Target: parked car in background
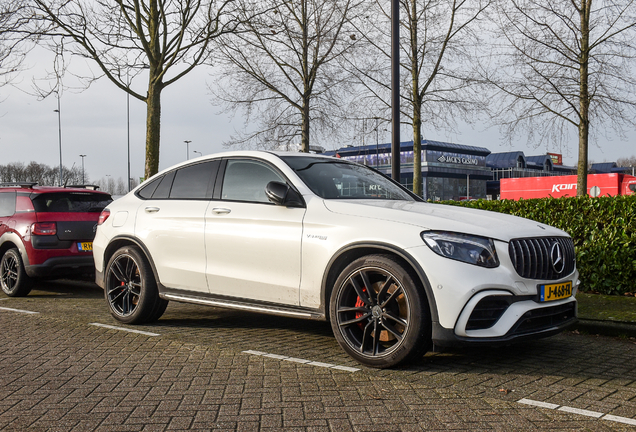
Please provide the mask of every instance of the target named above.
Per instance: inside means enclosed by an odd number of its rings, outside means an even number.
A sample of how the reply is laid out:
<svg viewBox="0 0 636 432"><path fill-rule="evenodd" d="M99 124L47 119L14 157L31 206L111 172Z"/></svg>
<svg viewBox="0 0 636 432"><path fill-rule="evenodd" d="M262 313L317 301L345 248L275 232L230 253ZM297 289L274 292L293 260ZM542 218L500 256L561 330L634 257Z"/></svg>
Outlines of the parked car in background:
<svg viewBox="0 0 636 432"><path fill-rule="evenodd" d="M92 252L92 243L100 213L112 200L110 194L81 187L52 187L38 186L34 183L0 183L0 284L4 293L9 296L25 296L31 291L33 279L78 275L88 273L93 274L94 266Z"/></svg>
<svg viewBox="0 0 636 432"><path fill-rule="evenodd" d="M330 321L335 337L346 352L360 362L373 367L389 367L417 358L434 345L507 343L552 335L576 321L575 293L579 284L572 239L563 231L533 221L492 212L427 203L372 168L335 158L307 154L263 152L232 152L196 158L163 171L108 206L101 214L94 245L97 284L104 288L106 302L114 319L131 324L149 322L160 318L170 300L302 318Z"/></svg>

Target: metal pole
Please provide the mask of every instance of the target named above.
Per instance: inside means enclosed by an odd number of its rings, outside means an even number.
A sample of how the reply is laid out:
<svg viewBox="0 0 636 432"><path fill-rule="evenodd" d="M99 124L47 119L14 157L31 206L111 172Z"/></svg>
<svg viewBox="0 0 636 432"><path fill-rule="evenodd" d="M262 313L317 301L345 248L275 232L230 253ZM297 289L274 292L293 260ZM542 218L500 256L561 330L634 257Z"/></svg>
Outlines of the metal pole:
<svg viewBox="0 0 636 432"><path fill-rule="evenodd" d="M379 164L379 134L378 130L379 126L379 121L377 117L376 118L376 169L378 168Z"/></svg>
<svg viewBox="0 0 636 432"><path fill-rule="evenodd" d="M186 160L189 160L189 143L193 141L190 140L184 140L185 144L186 142L187 148Z"/></svg>
<svg viewBox="0 0 636 432"><path fill-rule="evenodd" d="M87 156L85 155L79 155L82 159L82 185L85 185L85 177L84 162L84 158Z"/></svg>
<svg viewBox="0 0 636 432"><path fill-rule="evenodd" d="M467 178L467 195L466 199L469 200L470 195L469 190L470 190L469 181L470 176L468 173Z"/></svg>
<svg viewBox="0 0 636 432"><path fill-rule="evenodd" d="M61 114L60 101L59 92L57 95L57 103L58 109L53 111L58 113L58 126L59 148L59 154L60 158L59 173L60 177L59 186L63 186L62 157L62 144L61 121Z"/></svg>
<svg viewBox="0 0 636 432"><path fill-rule="evenodd" d="M127 91L127 159L128 165L127 170L128 188L128 192L130 192L132 187L131 186L130 163L130 115L129 98L130 94ZM130 83L129 74L127 71L127 84L129 90L130 88Z"/></svg>
<svg viewBox="0 0 636 432"><path fill-rule="evenodd" d="M400 101L399 56L399 0L391 0L391 63L392 77L391 81L392 93L392 147L392 178L396 181L400 182Z"/></svg>

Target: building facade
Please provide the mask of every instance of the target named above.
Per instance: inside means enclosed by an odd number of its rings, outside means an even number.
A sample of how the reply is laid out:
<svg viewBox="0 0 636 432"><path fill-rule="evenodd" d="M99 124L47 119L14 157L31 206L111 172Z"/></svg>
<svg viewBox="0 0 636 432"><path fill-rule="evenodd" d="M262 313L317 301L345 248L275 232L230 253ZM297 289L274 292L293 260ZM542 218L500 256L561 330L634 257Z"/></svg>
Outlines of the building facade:
<svg viewBox="0 0 636 432"><path fill-rule="evenodd" d="M491 153L487 148L426 140L422 140L422 187L424 199L436 201L443 200L482 199L486 198L486 182L492 179L491 171L486 165L486 157ZM373 167L387 175L391 175L391 144L380 144L367 146L345 147L325 154L338 157ZM401 143L400 159L401 163L401 183L412 190L413 186L413 141Z"/></svg>

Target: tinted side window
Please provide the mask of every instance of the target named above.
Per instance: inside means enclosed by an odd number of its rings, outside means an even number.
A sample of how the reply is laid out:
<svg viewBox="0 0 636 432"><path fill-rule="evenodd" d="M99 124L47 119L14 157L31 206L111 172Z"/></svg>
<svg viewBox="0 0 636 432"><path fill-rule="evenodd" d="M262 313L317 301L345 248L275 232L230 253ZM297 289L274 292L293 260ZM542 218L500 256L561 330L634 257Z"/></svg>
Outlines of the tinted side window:
<svg viewBox="0 0 636 432"><path fill-rule="evenodd" d="M162 176L153 180L140 189L137 193L138 196L145 199L150 199L155 191L157 187L163 178L163 176Z"/></svg>
<svg viewBox="0 0 636 432"><path fill-rule="evenodd" d="M250 202L269 203L265 190L266 185L271 181L286 182L276 171L266 164L258 161L250 160L228 160L223 183L222 196L223 200L245 201Z"/></svg>
<svg viewBox="0 0 636 432"><path fill-rule="evenodd" d="M16 194L15 192L7 192L5 193L0 193L0 217L12 216L15 212Z"/></svg>
<svg viewBox="0 0 636 432"><path fill-rule="evenodd" d="M153 199L168 199L172 185L173 179L174 179L175 171L172 171L164 176L160 183L154 192L152 196Z"/></svg>
<svg viewBox="0 0 636 432"><path fill-rule="evenodd" d="M211 185L211 179L216 178L216 175L220 161L210 161L208 162L200 163L182 168L176 172L172 187L170 194L170 199L203 199L211 196L213 185Z"/></svg>

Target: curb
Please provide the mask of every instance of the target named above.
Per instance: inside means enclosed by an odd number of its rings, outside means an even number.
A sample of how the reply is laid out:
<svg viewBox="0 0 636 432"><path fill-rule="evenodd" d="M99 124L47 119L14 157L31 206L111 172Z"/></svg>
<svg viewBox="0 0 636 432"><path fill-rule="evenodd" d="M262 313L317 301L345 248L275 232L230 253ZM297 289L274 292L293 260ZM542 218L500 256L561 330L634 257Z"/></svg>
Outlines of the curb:
<svg viewBox="0 0 636 432"><path fill-rule="evenodd" d="M585 332L589 334L596 334L610 336L636 337L636 323L608 321L585 319L579 318L578 322L571 327L570 330L577 330Z"/></svg>

